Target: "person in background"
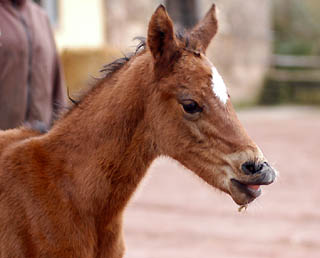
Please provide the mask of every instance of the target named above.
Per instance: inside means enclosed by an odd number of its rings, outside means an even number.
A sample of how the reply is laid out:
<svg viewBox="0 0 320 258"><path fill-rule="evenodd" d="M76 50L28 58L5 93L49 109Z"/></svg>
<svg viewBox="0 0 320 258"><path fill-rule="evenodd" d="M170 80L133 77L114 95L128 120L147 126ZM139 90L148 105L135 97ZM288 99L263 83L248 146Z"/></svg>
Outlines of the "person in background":
<svg viewBox="0 0 320 258"><path fill-rule="evenodd" d="M48 18L44 11L36 4L29 0L0 0L0 129L5 129L14 128L21 125L25 122L31 123L39 121L43 123L47 126L51 125L55 115L60 107L65 106L65 92L62 71L53 35Z"/></svg>

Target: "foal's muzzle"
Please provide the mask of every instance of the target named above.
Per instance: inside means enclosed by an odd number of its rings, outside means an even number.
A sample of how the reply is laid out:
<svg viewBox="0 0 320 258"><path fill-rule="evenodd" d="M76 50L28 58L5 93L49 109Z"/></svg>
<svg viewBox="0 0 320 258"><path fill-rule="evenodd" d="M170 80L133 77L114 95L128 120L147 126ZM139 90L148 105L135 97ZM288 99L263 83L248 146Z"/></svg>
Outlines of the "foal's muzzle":
<svg viewBox="0 0 320 258"><path fill-rule="evenodd" d="M247 183L251 184L260 185L266 185L270 184L275 180L276 174L275 172L267 162L260 163L254 162L245 162L241 167L242 170L244 174L245 174L251 178Z"/></svg>
<svg viewBox="0 0 320 258"><path fill-rule="evenodd" d="M276 177L276 173L272 167L266 162L261 163L251 162L245 162L241 167L242 172L244 173L244 177L241 179L236 179L234 178L230 180L233 186L232 188L238 192L242 194L242 197L235 201L239 204L248 203L255 199L261 194L261 190L260 185L267 185L273 183Z"/></svg>

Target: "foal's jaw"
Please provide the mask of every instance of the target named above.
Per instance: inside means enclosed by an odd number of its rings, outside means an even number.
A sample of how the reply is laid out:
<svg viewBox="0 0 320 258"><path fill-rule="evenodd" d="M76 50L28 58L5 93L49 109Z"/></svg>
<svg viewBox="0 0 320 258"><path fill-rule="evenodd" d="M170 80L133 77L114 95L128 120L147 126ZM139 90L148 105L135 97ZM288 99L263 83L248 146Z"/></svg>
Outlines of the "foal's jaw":
<svg viewBox="0 0 320 258"><path fill-rule="evenodd" d="M261 186L273 183L276 177L276 172L261 155L253 153L250 147L247 151L236 152L228 155L225 155L216 150L206 151L212 153L211 157L205 153L194 154L195 157L188 155L178 157L173 157L181 162L184 166L195 172L198 176L214 187L230 195L233 200L239 205L246 205L250 203L260 196L262 192Z"/></svg>

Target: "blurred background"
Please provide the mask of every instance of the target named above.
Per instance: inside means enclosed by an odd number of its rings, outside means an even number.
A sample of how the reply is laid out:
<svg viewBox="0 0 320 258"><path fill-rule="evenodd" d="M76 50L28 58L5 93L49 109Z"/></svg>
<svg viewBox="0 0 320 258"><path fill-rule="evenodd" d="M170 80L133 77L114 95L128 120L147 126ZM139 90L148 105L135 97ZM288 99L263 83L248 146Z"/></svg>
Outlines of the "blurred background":
<svg viewBox="0 0 320 258"><path fill-rule="evenodd" d="M300 104L320 104L320 98L319 84L320 78L320 17L320 3L316 0L250 0L244 1L228 0L215 0L220 11L219 16L220 29L217 36L208 51L208 55L220 70L229 87L233 102L238 105L295 103ZM68 86L73 90L86 86L89 74L95 75L102 65L127 52L133 50L136 43L132 39L137 36L145 36L149 19L156 7L161 3L166 5L170 14L178 28L188 28L193 26L204 14L212 4L213 0L137 0L133 2L129 0L84 0L80 1L38 0L48 13L55 31L56 41L61 54Z"/></svg>
<svg viewBox="0 0 320 258"><path fill-rule="evenodd" d="M240 119L252 137L260 146L270 161L281 173L277 183L265 188L265 194L243 213L238 213L237 207L228 196L213 190L173 161L166 159L157 160L152 166L150 173L127 210L125 218L125 234L128 258L157 258L172 257L187 258L210 257L289 257L320 258L320 188L318 184L320 177L318 166L320 151L320 0L215 0L219 10L219 33L212 43L207 54L220 71L229 89L232 100L238 110ZM213 1L209 0L80 0L43 0L37 2L45 8L51 20L64 69L67 84L72 94L89 84L92 76L98 76L101 66L134 49L136 44L132 39L137 36L146 36L148 22L153 12L160 3L165 4L178 29L192 27L210 7Z"/></svg>

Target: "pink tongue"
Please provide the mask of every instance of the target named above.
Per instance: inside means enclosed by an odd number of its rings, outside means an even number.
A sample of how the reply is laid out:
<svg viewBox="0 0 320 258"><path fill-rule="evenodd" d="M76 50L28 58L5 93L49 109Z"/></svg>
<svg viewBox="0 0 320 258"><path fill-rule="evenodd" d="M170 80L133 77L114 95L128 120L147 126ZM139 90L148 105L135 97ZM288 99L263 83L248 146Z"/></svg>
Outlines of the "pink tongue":
<svg viewBox="0 0 320 258"><path fill-rule="evenodd" d="M260 187L260 185L247 185L247 187L254 190L258 190Z"/></svg>

